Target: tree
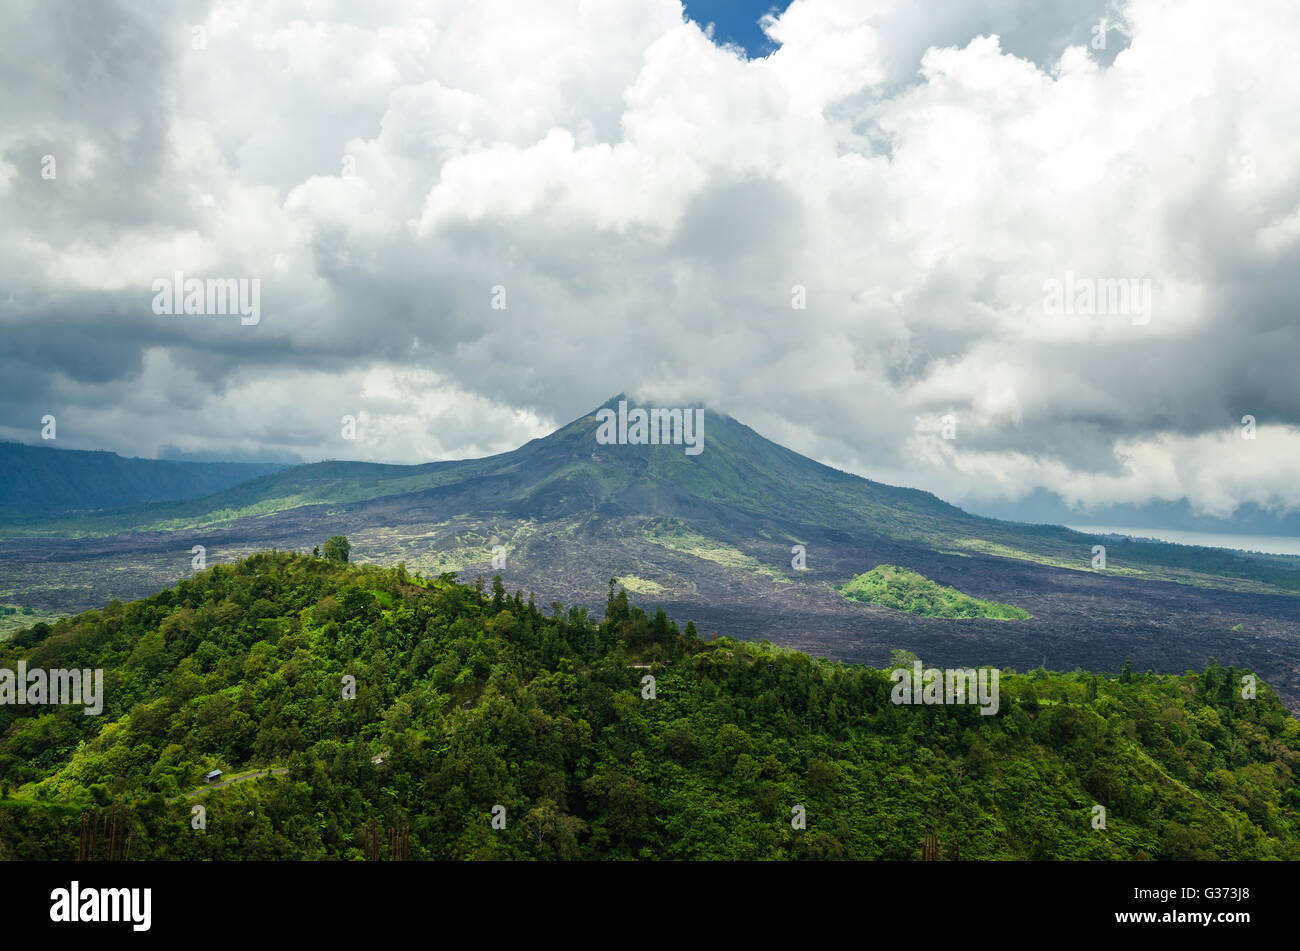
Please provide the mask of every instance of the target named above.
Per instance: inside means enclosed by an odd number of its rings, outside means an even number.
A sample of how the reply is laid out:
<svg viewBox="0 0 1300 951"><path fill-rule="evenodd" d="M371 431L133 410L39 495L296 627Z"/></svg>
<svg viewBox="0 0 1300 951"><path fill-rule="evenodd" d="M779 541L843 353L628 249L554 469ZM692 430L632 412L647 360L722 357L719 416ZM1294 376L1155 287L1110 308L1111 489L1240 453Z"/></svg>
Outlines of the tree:
<svg viewBox="0 0 1300 951"><path fill-rule="evenodd" d="M890 653L890 657L889 661L890 669L906 669L910 672L913 668L914 664L919 658L915 653L901 649L893 649Z"/></svg>
<svg viewBox="0 0 1300 951"><path fill-rule="evenodd" d="M606 619L617 623L630 620L630 606L626 590L621 587L616 595L613 594L613 582L611 578L611 595L605 615Z"/></svg>
<svg viewBox="0 0 1300 951"><path fill-rule="evenodd" d="M547 798L527 814L527 818L536 835L537 846L543 857L556 857L562 859L576 859L580 857L578 835L586 830L586 825L581 819L564 813L553 799Z"/></svg>
<svg viewBox="0 0 1300 951"><path fill-rule="evenodd" d="M324 547L324 557L328 560L341 563L345 563L349 560L350 544L346 536L336 535L327 540Z"/></svg>
<svg viewBox="0 0 1300 951"><path fill-rule="evenodd" d="M1126 658L1126 660L1120 676L1120 682L1125 684L1132 683L1132 670L1131 659Z"/></svg>

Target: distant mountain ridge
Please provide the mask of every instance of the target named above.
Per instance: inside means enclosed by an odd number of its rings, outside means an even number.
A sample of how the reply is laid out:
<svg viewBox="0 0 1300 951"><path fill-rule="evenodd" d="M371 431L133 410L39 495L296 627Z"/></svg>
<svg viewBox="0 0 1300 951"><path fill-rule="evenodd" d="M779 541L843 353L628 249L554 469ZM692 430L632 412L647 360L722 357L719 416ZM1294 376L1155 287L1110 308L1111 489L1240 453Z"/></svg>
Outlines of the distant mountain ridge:
<svg viewBox="0 0 1300 951"><path fill-rule="evenodd" d="M281 469L284 465L261 463L187 462L123 457L105 450L73 450L8 442L0 443L0 512L11 515L43 516L117 509L133 505L200 498Z"/></svg>
<svg viewBox="0 0 1300 951"><path fill-rule="evenodd" d="M1140 504L1126 503L1075 509L1069 506L1055 493L1039 488L1025 498L1012 502L973 502L963 505L967 510L991 518L1034 523L1115 526L1240 535L1300 537L1300 511L1278 512L1266 509L1253 502L1244 503L1235 510L1229 519L1197 513L1185 498L1176 500L1153 500Z"/></svg>

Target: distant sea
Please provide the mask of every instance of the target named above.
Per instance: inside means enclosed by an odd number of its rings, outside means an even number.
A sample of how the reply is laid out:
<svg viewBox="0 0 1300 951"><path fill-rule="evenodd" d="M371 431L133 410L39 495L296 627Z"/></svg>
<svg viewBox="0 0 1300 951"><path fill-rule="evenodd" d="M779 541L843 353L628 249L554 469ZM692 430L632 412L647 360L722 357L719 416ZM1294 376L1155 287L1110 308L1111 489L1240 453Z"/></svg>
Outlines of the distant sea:
<svg viewBox="0 0 1300 951"><path fill-rule="evenodd" d="M1130 527L1067 525L1073 530L1091 534L1116 534L1186 545L1192 545L1277 554L1300 555L1300 538L1284 536L1247 535Z"/></svg>

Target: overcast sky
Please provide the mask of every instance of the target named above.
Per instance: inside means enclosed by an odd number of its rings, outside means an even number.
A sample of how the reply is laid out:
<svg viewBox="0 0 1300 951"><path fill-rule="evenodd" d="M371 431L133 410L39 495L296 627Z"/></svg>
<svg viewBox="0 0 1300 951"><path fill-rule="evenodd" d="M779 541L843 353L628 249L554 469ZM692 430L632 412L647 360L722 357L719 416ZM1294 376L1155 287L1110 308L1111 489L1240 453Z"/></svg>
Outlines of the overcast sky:
<svg viewBox="0 0 1300 951"><path fill-rule="evenodd" d="M56 3L6 3L0 39L0 438L39 443L42 415L57 416L57 446L144 456L416 462L501 452L573 419L621 390L663 406L702 401L815 458L887 482L925 487L954 502L1016 497L1041 486L1087 504L1186 498L1200 511L1223 515L1245 500L1277 508L1300 506L1300 134L1300 4L1279 2L945 0L935 3L796 0L743 49L688 18L678 0ZM173 276L260 280L261 320L154 314L154 281ZM1047 287L1067 279L1148 281L1149 314L1050 314ZM343 414L359 418L356 441L340 438ZM1256 417L1255 440L1241 438L1241 417ZM942 417L952 414L956 438L941 438Z"/></svg>

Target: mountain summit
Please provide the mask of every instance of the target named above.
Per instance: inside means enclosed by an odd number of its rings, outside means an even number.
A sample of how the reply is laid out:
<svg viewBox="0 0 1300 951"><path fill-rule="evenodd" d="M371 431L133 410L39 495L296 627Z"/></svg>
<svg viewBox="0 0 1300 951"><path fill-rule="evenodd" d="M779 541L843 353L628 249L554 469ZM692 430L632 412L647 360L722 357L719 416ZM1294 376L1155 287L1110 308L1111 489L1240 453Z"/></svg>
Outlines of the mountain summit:
<svg viewBox="0 0 1300 951"><path fill-rule="evenodd" d="M509 453L457 465L472 479L489 479L504 500L501 511L522 519L593 513L609 516L637 514L690 517L732 509L755 517L776 518L825 526L855 525L888 534L906 534L926 519L970 519L961 511L924 492L881 485L818 463L768 440L730 416L702 407L673 407L701 414L704 423L700 451L692 456L676 444L602 443L602 413L617 413L623 403L629 416L638 410L648 413L661 407L640 406L621 393L553 433Z"/></svg>

